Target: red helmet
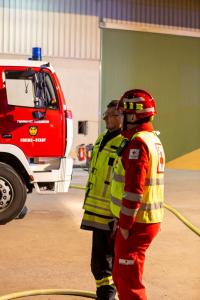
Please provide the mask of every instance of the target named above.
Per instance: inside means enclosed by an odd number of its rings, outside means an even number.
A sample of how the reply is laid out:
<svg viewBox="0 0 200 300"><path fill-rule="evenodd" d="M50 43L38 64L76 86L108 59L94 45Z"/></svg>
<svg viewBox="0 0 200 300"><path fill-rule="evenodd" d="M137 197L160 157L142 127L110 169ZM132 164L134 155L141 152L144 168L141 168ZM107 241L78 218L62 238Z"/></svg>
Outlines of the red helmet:
<svg viewBox="0 0 200 300"><path fill-rule="evenodd" d="M135 113L140 119L152 116L156 114L156 110L155 101L151 95L147 92L143 90L139 89L135 89L127 91L126 91L121 98L118 106L120 110L124 113Z"/></svg>

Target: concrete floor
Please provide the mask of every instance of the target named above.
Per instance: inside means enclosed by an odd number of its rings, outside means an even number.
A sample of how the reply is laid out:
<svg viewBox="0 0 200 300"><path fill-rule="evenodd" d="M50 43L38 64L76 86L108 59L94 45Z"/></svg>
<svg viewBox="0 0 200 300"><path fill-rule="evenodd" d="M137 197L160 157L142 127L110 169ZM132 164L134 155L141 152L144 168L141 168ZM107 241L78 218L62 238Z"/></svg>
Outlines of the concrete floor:
<svg viewBox="0 0 200 300"><path fill-rule="evenodd" d="M51 288L73 289L95 291L95 285L90 270L90 255L91 233L79 229L82 213L81 208L85 192L81 190L70 189L70 193L57 196L53 195L47 196L34 194L30 195L28 201L29 213L24 220L16 220L0 227L0 295L26 290ZM199 237L186 226L170 212L166 210L161 232L155 240L147 253L145 268L144 281L147 288L148 300L200 300L200 248ZM200 228L200 171L168 170L166 174L165 202L178 210L196 226ZM73 184L85 184L87 177L87 172L79 169L74 169ZM51 300L58 299L83 299L79 297L65 296L37 296L24 298L28 300L35 299L47 299Z"/></svg>

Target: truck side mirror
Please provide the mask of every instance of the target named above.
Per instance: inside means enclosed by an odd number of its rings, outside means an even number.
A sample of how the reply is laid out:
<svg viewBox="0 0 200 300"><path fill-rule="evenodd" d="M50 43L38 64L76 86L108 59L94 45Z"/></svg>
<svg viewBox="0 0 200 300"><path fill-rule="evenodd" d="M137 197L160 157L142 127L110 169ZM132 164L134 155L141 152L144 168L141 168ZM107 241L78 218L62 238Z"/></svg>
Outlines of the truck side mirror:
<svg viewBox="0 0 200 300"><path fill-rule="evenodd" d="M40 111L33 111L32 113L33 119L40 119L38 120L44 119L45 115L45 113Z"/></svg>

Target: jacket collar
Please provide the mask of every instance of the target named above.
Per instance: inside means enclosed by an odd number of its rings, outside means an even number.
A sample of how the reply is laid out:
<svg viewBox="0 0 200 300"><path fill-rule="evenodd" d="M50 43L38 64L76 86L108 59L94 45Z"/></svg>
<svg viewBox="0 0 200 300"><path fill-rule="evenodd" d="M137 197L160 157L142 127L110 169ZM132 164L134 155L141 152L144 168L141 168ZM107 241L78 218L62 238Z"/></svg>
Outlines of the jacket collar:
<svg viewBox="0 0 200 300"><path fill-rule="evenodd" d="M122 135L127 138L129 139L136 133L142 131L150 131L150 132L154 131L154 130L153 126L151 122L147 122L147 123L138 124L137 126L130 129L122 132Z"/></svg>

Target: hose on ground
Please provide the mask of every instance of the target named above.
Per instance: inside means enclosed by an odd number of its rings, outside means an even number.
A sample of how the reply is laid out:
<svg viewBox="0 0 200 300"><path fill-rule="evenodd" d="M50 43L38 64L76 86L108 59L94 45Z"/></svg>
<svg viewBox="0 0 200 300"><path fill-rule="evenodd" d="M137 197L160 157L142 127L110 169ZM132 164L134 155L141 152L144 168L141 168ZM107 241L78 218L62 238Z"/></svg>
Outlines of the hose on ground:
<svg viewBox="0 0 200 300"><path fill-rule="evenodd" d="M80 189L85 190L86 187L78 185L70 185L69 188Z"/></svg>
<svg viewBox="0 0 200 300"><path fill-rule="evenodd" d="M200 236L200 230L199 228L195 226L180 213L175 209L167 204L164 204L164 207L168 209L171 212L176 215L176 217L182 221L186 226L199 236Z"/></svg>
<svg viewBox="0 0 200 300"><path fill-rule="evenodd" d="M200 229L192 224L188 219L187 219L180 213L174 208L169 205L165 203L164 202L164 207L174 214L179 220L180 220L190 229L196 234L199 236L200 236ZM83 189L84 191L85 187L84 186L76 185L71 185L70 188L81 189Z"/></svg>
<svg viewBox="0 0 200 300"><path fill-rule="evenodd" d="M84 291L78 290L55 289L54 289L44 289L40 290L34 290L19 292L14 293L2 296L0 296L0 300L11 300L30 296L47 295L64 295L79 296L85 298L92 299L96 299L96 294L91 292ZM167 209L171 212L180 220L190 229L199 236L200 236L200 229L195 226L180 213L175 209L169 205L165 203L164 206ZM71 185L70 188L81 189L85 190L85 187L77 185Z"/></svg>
<svg viewBox="0 0 200 300"><path fill-rule="evenodd" d="M43 289L39 290L34 290L19 292L14 293L2 296L0 296L0 300L10 300L32 296L45 295L65 295L78 296L89 299L96 299L96 294L88 291L75 290L63 289Z"/></svg>

